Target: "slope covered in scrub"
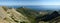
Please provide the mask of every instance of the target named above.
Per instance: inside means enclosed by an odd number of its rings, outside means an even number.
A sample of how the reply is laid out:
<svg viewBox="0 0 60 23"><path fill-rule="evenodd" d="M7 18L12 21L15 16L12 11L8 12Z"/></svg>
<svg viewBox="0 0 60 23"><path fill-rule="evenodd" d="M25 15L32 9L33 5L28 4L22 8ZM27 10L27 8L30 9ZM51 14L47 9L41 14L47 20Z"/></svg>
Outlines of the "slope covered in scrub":
<svg viewBox="0 0 60 23"><path fill-rule="evenodd" d="M39 14L36 10L35 10L27 8L20 7L20 8L15 9L20 13L21 13L25 16L33 23L35 22L35 18L40 15Z"/></svg>

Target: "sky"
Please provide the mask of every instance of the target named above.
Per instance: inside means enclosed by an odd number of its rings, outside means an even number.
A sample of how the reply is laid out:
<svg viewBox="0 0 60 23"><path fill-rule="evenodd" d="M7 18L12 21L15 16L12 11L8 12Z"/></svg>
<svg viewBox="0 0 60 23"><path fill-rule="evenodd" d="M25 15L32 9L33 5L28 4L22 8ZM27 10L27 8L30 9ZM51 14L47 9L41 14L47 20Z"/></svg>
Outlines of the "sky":
<svg viewBox="0 0 60 23"><path fill-rule="evenodd" d="M60 0L0 0L0 5L60 5Z"/></svg>
<svg viewBox="0 0 60 23"><path fill-rule="evenodd" d="M60 0L22 0L20 1L22 5L60 5Z"/></svg>
<svg viewBox="0 0 60 23"><path fill-rule="evenodd" d="M15 5L20 5L20 3L21 5L20 0L0 0L0 5L10 5L8 6L12 5L10 6Z"/></svg>
<svg viewBox="0 0 60 23"><path fill-rule="evenodd" d="M14 6L14 5L20 5L21 6L23 5L24 6L24 5L26 6L26 5L40 5L41 7L45 8L45 9L60 9L60 0L0 0L0 6L2 5L2 6ZM42 6L41 6L42 5Z"/></svg>

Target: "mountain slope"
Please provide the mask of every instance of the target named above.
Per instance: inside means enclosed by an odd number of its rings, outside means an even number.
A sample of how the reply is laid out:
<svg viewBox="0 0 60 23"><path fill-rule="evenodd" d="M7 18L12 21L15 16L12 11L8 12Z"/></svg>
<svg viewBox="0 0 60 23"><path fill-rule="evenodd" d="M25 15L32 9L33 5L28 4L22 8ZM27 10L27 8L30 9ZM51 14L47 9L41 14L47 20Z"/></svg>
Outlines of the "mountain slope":
<svg viewBox="0 0 60 23"><path fill-rule="evenodd" d="M6 10L6 7L2 6L0 8L0 23L29 23L31 22L27 19L28 18L22 15L22 14L18 12L14 9L13 8L11 9L7 8Z"/></svg>
<svg viewBox="0 0 60 23"><path fill-rule="evenodd" d="M35 18L40 15L39 14L36 10L34 10L27 8L20 7L20 8L15 9L20 13L21 13L28 18L31 22L31 23L35 23Z"/></svg>

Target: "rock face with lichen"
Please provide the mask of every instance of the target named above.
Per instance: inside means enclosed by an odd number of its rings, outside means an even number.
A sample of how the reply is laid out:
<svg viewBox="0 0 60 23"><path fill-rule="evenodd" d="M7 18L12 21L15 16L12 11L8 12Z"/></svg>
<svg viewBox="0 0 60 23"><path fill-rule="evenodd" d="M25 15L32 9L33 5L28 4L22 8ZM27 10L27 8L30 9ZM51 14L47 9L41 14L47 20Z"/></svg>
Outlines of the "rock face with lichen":
<svg viewBox="0 0 60 23"><path fill-rule="evenodd" d="M17 12L14 8L10 9L6 7L2 7L1 5L0 10L0 23L30 23L30 21L26 18L28 17L23 16L21 13Z"/></svg>

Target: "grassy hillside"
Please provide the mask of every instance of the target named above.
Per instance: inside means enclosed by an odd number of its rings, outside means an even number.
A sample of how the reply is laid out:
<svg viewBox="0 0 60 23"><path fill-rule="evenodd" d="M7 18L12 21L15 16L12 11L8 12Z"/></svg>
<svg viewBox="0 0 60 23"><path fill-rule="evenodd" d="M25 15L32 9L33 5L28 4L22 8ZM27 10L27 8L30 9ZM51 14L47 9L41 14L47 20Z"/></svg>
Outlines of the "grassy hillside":
<svg viewBox="0 0 60 23"><path fill-rule="evenodd" d="M35 21L36 16L39 16L39 13L35 10L30 9L21 7L19 8L16 9L16 10L21 13L25 16L28 17L28 18L32 23L36 22Z"/></svg>
<svg viewBox="0 0 60 23"><path fill-rule="evenodd" d="M21 13L28 18L31 22L32 23L36 23L38 21L34 20L38 17L44 17L42 16L50 14L54 11L47 10L43 11L45 10L39 11L32 9L20 7L20 8L15 9L20 13Z"/></svg>

